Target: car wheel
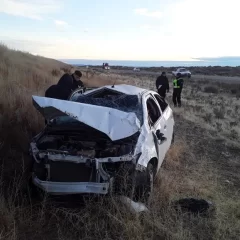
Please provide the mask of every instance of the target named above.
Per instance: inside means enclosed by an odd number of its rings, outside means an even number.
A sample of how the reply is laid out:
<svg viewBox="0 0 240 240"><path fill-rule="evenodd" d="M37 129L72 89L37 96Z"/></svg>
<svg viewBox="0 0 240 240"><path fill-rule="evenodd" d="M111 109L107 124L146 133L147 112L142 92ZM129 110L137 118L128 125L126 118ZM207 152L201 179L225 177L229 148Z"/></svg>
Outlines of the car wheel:
<svg viewBox="0 0 240 240"><path fill-rule="evenodd" d="M134 192L133 199L135 201L147 203L153 189L154 171L154 166L150 163L149 163L145 172L136 172L134 188Z"/></svg>
<svg viewBox="0 0 240 240"><path fill-rule="evenodd" d="M175 138L175 133L173 131L172 136L171 145L174 144Z"/></svg>
<svg viewBox="0 0 240 240"><path fill-rule="evenodd" d="M188 78L191 78L191 74L188 74Z"/></svg>
<svg viewBox="0 0 240 240"><path fill-rule="evenodd" d="M29 196L33 199L38 200L42 200L46 198L47 196L47 194L42 190L35 186L32 181L32 176L29 180L28 184L28 188Z"/></svg>

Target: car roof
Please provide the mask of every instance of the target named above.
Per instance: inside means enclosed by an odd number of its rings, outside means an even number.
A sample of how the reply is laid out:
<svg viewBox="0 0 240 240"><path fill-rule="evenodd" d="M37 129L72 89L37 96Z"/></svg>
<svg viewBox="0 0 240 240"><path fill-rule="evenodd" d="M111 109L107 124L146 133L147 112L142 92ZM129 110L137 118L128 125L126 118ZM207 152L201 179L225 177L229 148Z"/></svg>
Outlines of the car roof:
<svg viewBox="0 0 240 240"><path fill-rule="evenodd" d="M114 88L112 85L108 85L92 90L85 92L85 94L87 94L91 92L97 91L101 89L107 88L108 89L114 90L128 95L140 95L145 92L150 90L145 89L130 85L124 84L120 84L118 85L114 85Z"/></svg>

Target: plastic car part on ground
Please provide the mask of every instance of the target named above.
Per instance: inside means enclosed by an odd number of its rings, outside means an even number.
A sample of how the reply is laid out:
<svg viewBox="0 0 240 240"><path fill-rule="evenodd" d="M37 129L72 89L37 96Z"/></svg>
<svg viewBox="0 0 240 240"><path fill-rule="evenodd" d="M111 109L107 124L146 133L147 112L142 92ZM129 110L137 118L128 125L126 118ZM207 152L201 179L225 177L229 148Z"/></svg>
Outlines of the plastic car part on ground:
<svg viewBox="0 0 240 240"><path fill-rule="evenodd" d="M203 199L189 198L184 198L173 202L173 205L176 210L179 210L184 213L186 212L194 214L208 215L206 214L214 210L214 206L212 202Z"/></svg>
<svg viewBox="0 0 240 240"><path fill-rule="evenodd" d="M132 213L136 213L147 212L149 211L145 204L144 204L140 202L135 202L133 201L129 198L124 196L120 196L119 198L121 202L125 204L125 205L130 208L129 209Z"/></svg>

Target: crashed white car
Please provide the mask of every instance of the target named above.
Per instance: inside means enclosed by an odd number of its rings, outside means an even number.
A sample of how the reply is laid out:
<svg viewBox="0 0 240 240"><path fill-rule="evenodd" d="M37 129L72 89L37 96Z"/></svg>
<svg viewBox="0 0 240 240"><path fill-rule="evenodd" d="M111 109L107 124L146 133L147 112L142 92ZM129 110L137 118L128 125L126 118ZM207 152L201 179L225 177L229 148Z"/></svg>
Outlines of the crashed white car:
<svg viewBox="0 0 240 240"><path fill-rule="evenodd" d="M43 131L33 138L30 147L30 152L33 158L32 179L33 184L47 193L56 195L77 194L104 194L115 193L126 194L135 199L142 197L148 197L152 189L154 177L160 168L173 139L174 120L172 111L168 104L155 92L128 85L117 85L113 86L106 86L83 92L78 89L67 101L37 96L33 96L33 103L36 108L44 117L48 121Z"/></svg>

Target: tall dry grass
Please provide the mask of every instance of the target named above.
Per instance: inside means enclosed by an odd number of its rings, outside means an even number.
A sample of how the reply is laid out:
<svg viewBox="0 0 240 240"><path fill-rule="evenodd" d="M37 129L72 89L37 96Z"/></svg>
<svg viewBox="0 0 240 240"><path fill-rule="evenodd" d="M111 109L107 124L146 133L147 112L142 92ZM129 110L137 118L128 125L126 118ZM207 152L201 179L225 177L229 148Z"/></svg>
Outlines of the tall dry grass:
<svg viewBox="0 0 240 240"><path fill-rule="evenodd" d="M237 239L238 229L237 212L239 208L239 200L229 199L220 191L209 161L208 153L199 155L195 152L201 146L198 139L197 144L189 140L188 131L195 131L195 128L187 129L193 125L184 125L176 115L177 131L177 140L168 153L162 168L155 182L154 190L148 206L149 211L141 214L134 214L130 212L128 207L112 196L105 198L80 198L54 199L44 197L41 202L31 196L27 187L28 172L30 161L28 154L29 141L43 126L43 119L32 106L31 95L35 94L42 95L47 87L55 83L63 73L75 70L70 66L54 60L33 56L29 54L11 50L0 44L0 125L1 129L0 142L0 239L12 240L21 239L117 239ZM187 196L193 196L213 199L218 205L216 216L206 218L199 216L177 213L171 205L173 200ZM84 75L83 80L87 86L99 86L115 82L135 84L150 88L154 87L154 82L150 82L144 78L139 81L134 78L103 72L95 72L82 69Z"/></svg>

